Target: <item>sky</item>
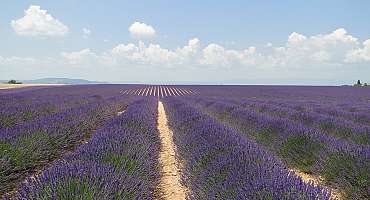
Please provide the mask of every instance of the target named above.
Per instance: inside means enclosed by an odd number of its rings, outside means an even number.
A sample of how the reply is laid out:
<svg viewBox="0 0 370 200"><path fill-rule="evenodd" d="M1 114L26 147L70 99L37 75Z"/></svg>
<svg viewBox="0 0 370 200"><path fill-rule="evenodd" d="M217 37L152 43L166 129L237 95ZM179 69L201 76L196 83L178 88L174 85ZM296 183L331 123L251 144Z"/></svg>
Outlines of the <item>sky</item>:
<svg viewBox="0 0 370 200"><path fill-rule="evenodd" d="M16 79L21 80L55 77L78 78L119 83L178 84L283 84L310 85L334 85L351 84L360 79L364 82L370 82L370 0L313 0L309 1L297 0L274 1L270 0L198 1L194 0L180 1L175 0L137 1L112 0L108 1L76 0L50 1L1 0L0 5L0 80Z"/></svg>

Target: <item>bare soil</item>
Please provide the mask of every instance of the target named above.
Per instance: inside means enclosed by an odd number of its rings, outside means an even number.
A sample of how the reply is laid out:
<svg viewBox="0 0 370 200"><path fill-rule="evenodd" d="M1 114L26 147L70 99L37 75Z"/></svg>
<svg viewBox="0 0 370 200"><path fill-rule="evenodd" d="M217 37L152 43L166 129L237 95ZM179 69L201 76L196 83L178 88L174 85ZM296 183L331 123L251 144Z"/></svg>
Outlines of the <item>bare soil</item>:
<svg viewBox="0 0 370 200"><path fill-rule="evenodd" d="M330 187L331 186L326 186L323 179L320 177L315 176L295 169L291 169L292 172L296 175L300 177L306 183L312 183L317 186L320 186L331 192L331 198L329 199L336 200L342 200L343 198L341 193L338 189Z"/></svg>
<svg viewBox="0 0 370 200"><path fill-rule="evenodd" d="M6 84L0 83L0 89L7 89L22 88L27 87L42 86L60 86L65 84Z"/></svg>
<svg viewBox="0 0 370 200"><path fill-rule="evenodd" d="M158 187L160 199L171 200L177 200L186 199L187 193L187 189L181 183L181 166L176 157L176 147L173 142L173 133L168 126L167 117L164 108L163 104L160 100L158 103L158 128L160 136L161 142L161 146L160 150L159 161L161 169L161 179Z"/></svg>

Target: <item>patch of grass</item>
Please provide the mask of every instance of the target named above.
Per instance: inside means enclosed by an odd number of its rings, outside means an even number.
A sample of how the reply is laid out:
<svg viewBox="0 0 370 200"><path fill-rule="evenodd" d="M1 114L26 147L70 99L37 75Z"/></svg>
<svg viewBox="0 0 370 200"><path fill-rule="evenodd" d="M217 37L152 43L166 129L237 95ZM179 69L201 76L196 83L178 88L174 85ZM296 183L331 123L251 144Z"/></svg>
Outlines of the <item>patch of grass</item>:
<svg viewBox="0 0 370 200"><path fill-rule="evenodd" d="M321 173L326 182L339 184L344 190L346 198L359 198L357 197L365 198L369 198L370 196L367 190L370 184L370 161L364 160L360 162L356 161L357 159L349 155L342 153L336 152L338 153L333 153L327 156Z"/></svg>
<svg viewBox="0 0 370 200"><path fill-rule="evenodd" d="M261 144L268 147L271 147L273 142L278 138L278 135L277 130L270 126L267 127L258 132L254 135L256 141Z"/></svg>
<svg viewBox="0 0 370 200"><path fill-rule="evenodd" d="M120 169L124 169L128 174L132 174L134 172L138 165L138 161L133 159L131 159L126 155L110 154L108 154L103 157L103 162L106 163L113 165L115 168Z"/></svg>
<svg viewBox="0 0 370 200"><path fill-rule="evenodd" d="M1 159L5 159L6 158L10 160L11 165L20 166L22 163L24 159L22 158L26 158L26 153L28 152L25 152L13 145L5 141L0 141L0 157Z"/></svg>
<svg viewBox="0 0 370 200"><path fill-rule="evenodd" d="M219 148L217 149L212 150L214 151L209 151L203 154L200 159L199 158L193 166L192 165L192 170L196 173L202 170L213 160L219 155L226 152L228 150L224 148Z"/></svg>
<svg viewBox="0 0 370 200"><path fill-rule="evenodd" d="M370 142L369 134L367 133L353 133L353 130L349 128L345 127L339 127L333 123L329 122L321 122L319 126L320 129L338 138L349 140L355 143L356 144L369 144Z"/></svg>
<svg viewBox="0 0 370 200"><path fill-rule="evenodd" d="M30 110L27 110L23 112L22 115L23 120L29 120L33 118L34 117L34 113Z"/></svg>
<svg viewBox="0 0 370 200"><path fill-rule="evenodd" d="M319 151L325 147L323 145L311 139L307 136L303 135L295 135L297 136L292 136L287 139L282 145L279 152L282 158L287 160L293 167L297 168L304 172L308 173L312 173L312 168L318 156Z"/></svg>
<svg viewBox="0 0 370 200"><path fill-rule="evenodd" d="M334 123L330 122L320 122L319 124L319 128L324 131L329 132L333 131L334 129L335 131L336 125Z"/></svg>
<svg viewBox="0 0 370 200"><path fill-rule="evenodd" d="M53 105L46 105L48 106L44 106L41 111L42 113L49 114L54 113L58 111L57 107Z"/></svg>
<svg viewBox="0 0 370 200"><path fill-rule="evenodd" d="M130 121L126 123L127 128L133 129L139 132L145 133L149 132L148 127L143 124L141 123L143 122L136 121L132 120L134 121Z"/></svg>
<svg viewBox="0 0 370 200"><path fill-rule="evenodd" d="M237 189L233 187L229 188L224 189L226 190L219 191L216 193L215 198L215 199L219 200L230 199L235 199L237 194Z"/></svg>
<svg viewBox="0 0 370 200"><path fill-rule="evenodd" d="M366 133L362 134L358 134L353 137L353 139L352 139L355 144L365 145L370 144L370 135L369 133Z"/></svg>
<svg viewBox="0 0 370 200"><path fill-rule="evenodd" d="M45 150L45 146L52 144L52 139L47 133L39 131L31 135L25 135L19 138L16 143L11 143L4 141L0 141L0 158L9 160L11 165L12 170L18 170L23 171L33 167L40 161L44 160L48 160L53 154ZM48 148L53 149L52 146ZM7 176L6 173L2 175Z"/></svg>
<svg viewBox="0 0 370 200"><path fill-rule="evenodd" d="M7 115L3 115L1 116L0 117L0 127L10 128L16 125L17 121L17 118L15 116Z"/></svg>
<svg viewBox="0 0 370 200"><path fill-rule="evenodd" d="M51 198L52 197L62 200L78 200L82 199L87 200L91 200L95 199L94 195L100 191L98 190L94 187L89 186L83 179L73 178L68 177L63 180L63 181L59 182L55 185L50 184L44 187L42 192L38 193L41 195L36 199L42 200L46 200Z"/></svg>

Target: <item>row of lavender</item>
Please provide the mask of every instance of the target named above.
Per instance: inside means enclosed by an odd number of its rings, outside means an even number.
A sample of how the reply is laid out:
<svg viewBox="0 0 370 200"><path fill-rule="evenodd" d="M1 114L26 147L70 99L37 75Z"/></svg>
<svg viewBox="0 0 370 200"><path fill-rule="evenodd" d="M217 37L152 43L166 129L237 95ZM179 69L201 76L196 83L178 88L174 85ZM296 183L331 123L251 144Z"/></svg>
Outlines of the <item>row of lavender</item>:
<svg viewBox="0 0 370 200"><path fill-rule="evenodd" d="M342 87L304 86L306 87L298 86L193 86L188 89L197 89L202 96L225 98L229 97L233 99L249 99L262 100L266 101L294 107L301 110L301 108L313 110L338 117L341 117L361 123L369 125L370 113L370 88Z"/></svg>
<svg viewBox="0 0 370 200"><path fill-rule="evenodd" d="M62 160L58 161L40 175L29 179L21 185L17 192L12 196L8 196L4 199L100 199L104 200L117 199L153 199L156 186L159 179L158 166L157 162L160 142L158 133L156 127L156 106L157 102L153 99L137 100L128 107L125 113L113 119L102 128L97 131L88 142L78 147L76 151L70 154L65 155Z"/></svg>
<svg viewBox="0 0 370 200"><path fill-rule="evenodd" d="M55 159L59 157L65 152L71 150L94 131L105 123L105 121L115 116L119 111L123 110L130 101L127 97L122 97L119 96L106 99L102 99L98 101L67 109L63 111L44 116L36 120L32 120L10 128L0 129L0 182L5 184L0 184L0 194L11 191L23 178L35 172Z"/></svg>
<svg viewBox="0 0 370 200"><path fill-rule="evenodd" d="M244 107L253 109L259 112L266 113L270 115L289 119L303 124L306 126L319 129L325 133L344 140L357 144L370 145L370 126L357 123L353 122L353 121L329 115L307 110L301 110L302 107L294 108L285 105L280 105L270 104L269 102L261 101L255 101L245 100L240 102L236 102L237 105Z"/></svg>
<svg viewBox="0 0 370 200"><path fill-rule="evenodd" d="M307 100L302 101L276 100L254 100L258 103L264 103L281 107L293 109L297 111L303 112L307 112L321 114L329 116L343 120L347 120L357 124L366 125L370 125L370 112L369 103L365 104L366 103L358 103L354 104L351 102L340 102L338 106L337 103L323 103L315 101Z"/></svg>
<svg viewBox="0 0 370 200"><path fill-rule="evenodd" d="M0 95L0 129L5 128L10 128L21 124L28 121L34 121L36 120L54 113L61 112L67 109L98 101L112 97L118 94L120 89L119 87L107 86L101 85L103 86L67 86L52 88L45 88L33 91L4 95Z"/></svg>
<svg viewBox="0 0 370 200"><path fill-rule="evenodd" d="M298 177L286 170L282 162L256 143L242 136L233 130L223 125L189 105L183 101L173 98L169 98L165 100L165 106L169 119L169 123L174 132L174 143L176 144L180 159L183 163L183 181L192 191L190 198L193 199L329 199L330 194L321 188L305 183Z"/></svg>
<svg viewBox="0 0 370 200"><path fill-rule="evenodd" d="M229 126L235 128L238 132L243 133L246 137L256 141L261 145L266 147L274 154L281 157L285 161L287 165L293 168L297 168L301 171L321 176L331 185L339 186L349 198L360 199L369 197L370 163L369 164L370 154L368 145L356 145L329 135L317 129L312 128L280 116L270 116L242 106L239 106L231 101L213 100L208 100L204 98L188 99L188 100L200 106L203 110Z"/></svg>

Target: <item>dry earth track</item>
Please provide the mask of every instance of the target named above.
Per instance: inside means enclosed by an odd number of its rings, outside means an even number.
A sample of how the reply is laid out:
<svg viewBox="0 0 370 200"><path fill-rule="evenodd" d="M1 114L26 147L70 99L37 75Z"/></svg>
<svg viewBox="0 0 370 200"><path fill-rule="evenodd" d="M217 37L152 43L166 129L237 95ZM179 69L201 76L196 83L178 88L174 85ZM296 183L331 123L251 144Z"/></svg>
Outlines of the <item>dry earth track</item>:
<svg viewBox="0 0 370 200"><path fill-rule="evenodd" d="M158 188L159 195L161 199L170 200L185 200L187 195L187 189L181 183L181 167L180 163L176 160L176 147L173 141L173 133L168 126L167 117L164 108L163 104L160 100L158 103L158 128L160 136L161 141L161 145L159 158L159 162L161 169L161 179Z"/></svg>

